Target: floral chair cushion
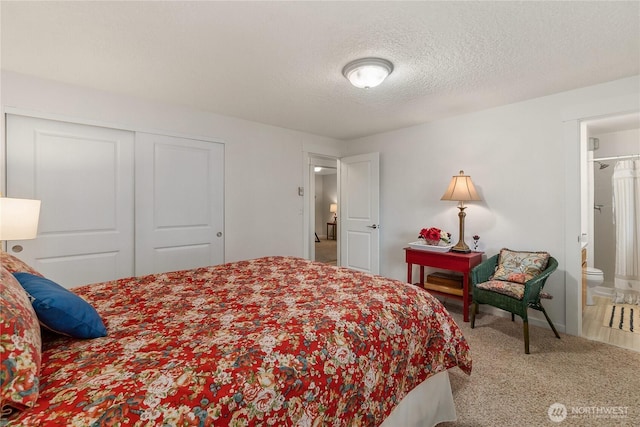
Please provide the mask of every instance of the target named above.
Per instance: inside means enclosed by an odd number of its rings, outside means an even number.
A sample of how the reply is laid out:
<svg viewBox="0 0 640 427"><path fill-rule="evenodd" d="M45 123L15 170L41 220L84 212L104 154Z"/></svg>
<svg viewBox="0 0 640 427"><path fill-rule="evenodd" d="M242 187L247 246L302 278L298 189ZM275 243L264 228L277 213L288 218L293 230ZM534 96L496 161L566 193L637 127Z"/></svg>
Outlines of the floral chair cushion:
<svg viewBox="0 0 640 427"><path fill-rule="evenodd" d="M13 273L20 272L24 272L36 275L42 277L42 275L30 266L18 258L4 251L0 250L0 266L4 267L8 272Z"/></svg>
<svg viewBox="0 0 640 427"><path fill-rule="evenodd" d="M2 348L2 363L0 367L0 413L5 414L15 409L20 410L34 406L39 394L39 378L41 362L41 332L38 319L26 292L10 272L0 266L0 321L0 348Z"/></svg>
<svg viewBox="0 0 640 427"><path fill-rule="evenodd" d="M477 288L498 293L509 296L517 299L521 301L524 295L525 286L520 283L498 280L490 280L476 285Z"/></svg>
<svg viewBox="0 0 640 427"><path fill-rule="evenodd" d="M523 284L498 280L490 280L476 285L478 288L499 293L521 300L524 295L525 287ZM542 299L553 299L553 295L546 292L540 292L539 297Z"/></svg>
<svg viewBox="0 0 640 427"><path fill-rule="evenodd" d="M498 264L495 273L491 279L519 283L523 284L541 273L546 268L550 255L548 252L538 252L514 251L504 248L500 252L498 260Z"/></svg>

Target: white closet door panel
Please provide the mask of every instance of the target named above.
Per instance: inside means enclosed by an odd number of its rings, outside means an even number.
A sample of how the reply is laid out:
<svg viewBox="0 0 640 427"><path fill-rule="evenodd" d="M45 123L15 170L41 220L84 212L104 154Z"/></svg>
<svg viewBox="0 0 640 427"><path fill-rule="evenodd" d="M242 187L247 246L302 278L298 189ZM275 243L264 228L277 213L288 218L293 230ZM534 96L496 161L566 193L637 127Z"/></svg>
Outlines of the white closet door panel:
<svg viewBox="0 0 640 427"><path fill-rule="evenodd" d="M117 228L118 208L116 188L118 170L117 165L117 142L86 138L82 139L70 134L65 135L41 132L35 134L35 165L34 184L38 194L46 201L47 215L42 217L39 225L43 233L112 231ZM51 209L53 200L56 206L68 207L65 209ZM83 202L86 194L92 203Z"/></svg>
<svg viewBox="0 0 640 427"><path fill-rule="evenodd" d="M38 236L35 240L8 242L7 247L10 252L24 260L46 276L66 287L114 279L133 275L133 188L133 153L134 133L126 131L13 115L7 115L7 194L12 197L42 199ZM16 253L19 245L24 249Z"/></svg>
<svg viewBox="0 0 640 427"><path fill-rule="evenodd" d="M206 244L200 245L176 246L161 248L155 248L154 253L154 263L160 269L166 271L175 271L202 266L211 265L210 257L211 249L211 245Z"/></svg>
<svg viewBox="0 0 640 427"><path fill-rule="evenodd" d="M111 252L96 252L88 254L56 257L50 257L37 260L35 268L47 277L66 287L71 287L86 284L108 281L120 277L119 270L119 257L122 251L115 251ZM124 274L124 277L134 275L133 274Z"/></svg>
<svg viewBox="0 0 640 427"><path fill-rule="evenodd" d="M223 234L224 148L222 144L175 137L143 133L136 133L136 275L142 275L224 263L224 243Z"/></svg>
<svg viewBox="0 0 640 427"><path fill-rule="evenodd" d="M196 147L170 146L159 144L155 146L154 157L155 164L154 171L154 202L156 225L159 230L180 227L200 227L209 225L210 215L208 191L210 186L209 179L209 157L208 146L201 148Z"/></svg>

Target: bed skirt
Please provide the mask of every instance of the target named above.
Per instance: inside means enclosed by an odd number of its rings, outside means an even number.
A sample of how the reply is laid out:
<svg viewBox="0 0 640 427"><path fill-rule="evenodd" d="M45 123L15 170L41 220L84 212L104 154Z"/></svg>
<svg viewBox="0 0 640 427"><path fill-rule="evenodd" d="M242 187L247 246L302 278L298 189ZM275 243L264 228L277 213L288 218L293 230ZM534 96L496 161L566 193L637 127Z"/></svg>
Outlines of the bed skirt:
<svg viewBox="0 0 640 427"><path fill-rule="evenodd" d="M416 387L411 391L407 395L396 407L379 427L395 427L399 426L408 427L430 427L446 421L455 421L457 417L448 373L447 371L443 371L429 378Z"/></svg>

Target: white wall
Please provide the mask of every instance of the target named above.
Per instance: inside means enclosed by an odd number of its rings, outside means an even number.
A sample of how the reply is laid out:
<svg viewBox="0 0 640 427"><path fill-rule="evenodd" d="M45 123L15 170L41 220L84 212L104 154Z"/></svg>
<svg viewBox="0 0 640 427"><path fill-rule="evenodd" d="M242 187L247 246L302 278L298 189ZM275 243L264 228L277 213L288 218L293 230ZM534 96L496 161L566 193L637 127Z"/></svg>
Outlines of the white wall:
<svg viewBox="0 0 640 427"><path fill-rule="evenodd" d="M324 215L322 207L324 203L323 197L324 193L324 180L322 175L316 174L314 176L315 180L314 209L315 226L314 227L315 233L320 239L325 238L326 231L323 229L324 223Z"/></svg>
<svg viewBox="0 0 640 427"><path fill-rule="evenodd" d="M303 255L303 198L298 195L297 188L303 186L302 165L303 145L336 147L337 142L332 139L199 111L58 83L9 72L2 71L0 87L3 112L9 107L58 116L62 119L94 121L98 124L116 128L175 133L193 137L205 137L225 143L225 260L230 261L268 255ZM4 123L2 119L2 147L5 139ZM1 175L4 181L4 170Z"/></svg>
<svg viewBox="0 0 640 427"><path fill-rule="evenodd" d="M458 211L454 202L439 201L450 179L462 169L472 178L483 201L468 204L465 233L469 245L473 234L480 235L481 250L492 256L503 247L519 250L546 250L559 260L559 271L551 276L545 289L555 296L552 301L545 301L545 306L555 324L564 330L565 318L565 240L574 237L565 235L565 181L579 183L579 177L566 177L565 166L579 160L565 158L565 153L579 150L567 150L564 144L563 119L581 105L596 103L612 98L640 93L639 76L500 107L351 141L343 154L350 155L376 151L380 152L381 174L381 274L403 280L406 273L403 248L416 237L420 227L436 226L451 232L456 242L458 237ZM537 312L530 315L541 319Z"/></svg>
<svg viewBox="0 0 640 427"><path fill-rule="evenodd" d="M323 175L323 186L324 190L323 195L323 202L322 206L323 212L322 219L323 217L323 224L325 228L325 235L326 233L326 222L334 222L334 214L330 212L330 205L333 203L337 203L338 198L337 193L337 173L327 175Z"/></svg>

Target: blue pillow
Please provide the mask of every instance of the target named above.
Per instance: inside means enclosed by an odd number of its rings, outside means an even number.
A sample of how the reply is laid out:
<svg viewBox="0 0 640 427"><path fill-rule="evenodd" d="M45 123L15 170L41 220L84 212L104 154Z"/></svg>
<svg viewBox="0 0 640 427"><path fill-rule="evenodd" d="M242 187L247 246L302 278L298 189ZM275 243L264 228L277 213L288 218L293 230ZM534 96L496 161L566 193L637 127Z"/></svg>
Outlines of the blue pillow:
<svg viewBox="0 0 640 427"><path fill-rule="evenodd" d="M94 308L82 298L54 282L46 278L27 273L13 273L16 278L31 298L33 307L41 324L47 328L55 332L77 338L94 338L106 336L107 331L100 317Z"/></svg>

